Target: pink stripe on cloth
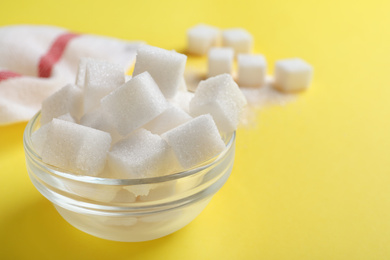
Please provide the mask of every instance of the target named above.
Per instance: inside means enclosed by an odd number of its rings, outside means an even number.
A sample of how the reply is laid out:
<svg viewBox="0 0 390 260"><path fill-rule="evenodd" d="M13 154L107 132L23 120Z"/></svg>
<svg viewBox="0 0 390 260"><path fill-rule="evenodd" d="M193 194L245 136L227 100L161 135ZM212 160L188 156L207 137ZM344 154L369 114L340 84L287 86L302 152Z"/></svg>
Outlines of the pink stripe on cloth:
<svg viewBox="0 0 390 260"><path fill-rule="evenodd" d="M18 73L6 70L2 71L0 71L0 82L4 80L6 80L10 78L21 77L22 75Z"/></svg>
<svg viewBox="0 0 390 260"><path fill-rule="evenodd" d="M60 59L64 52L66 47L71 40L81 35L73 33L64 33L59 36L54 42L46 54L42 56L39 62L38 69L38 76L42 78L48 78L51 76L52 70L54 66Z"/></svg>

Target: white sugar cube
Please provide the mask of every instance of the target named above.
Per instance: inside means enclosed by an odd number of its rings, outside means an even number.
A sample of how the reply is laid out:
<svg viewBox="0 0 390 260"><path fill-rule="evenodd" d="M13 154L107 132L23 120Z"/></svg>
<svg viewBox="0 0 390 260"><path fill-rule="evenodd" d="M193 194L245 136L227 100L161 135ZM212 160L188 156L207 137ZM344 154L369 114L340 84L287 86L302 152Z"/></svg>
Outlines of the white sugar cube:
<svg viewBox="0 0 390 260"><path fill-rule="evenodd" d="M88 62L93 61L93 59L91 58L85 57L81 57L79 61L77 73L76 78L76 85L81 88L84 88L85 81L86 67Z"/></svg>
<svg viewBox="0 0 390 260"><path fill-rule="evenodd" d="M219 130L227 133L236 130L243 107L245 106L247 102L245 97L242 93L239 88L230 75L226 74L222 74L200 82L193 98L190 103L190 115L194 117L204 114L211 114Z"/></svg>
<svg viewBox="0 0 390 260"><path fill-rule="evenodd" d="M47 136L50 125L51 124L46 124L42 126L34 132L32 133L31 138L34 148L37 153L37 154L41 156L42 154L43 147L46 140L46 136ZM75 123L75 121L73 117L68 113L58 117L58 119L70 122Z"/></svg>
<svg viewBox="0 0 390 260"><path fill-rule="evenodd" d="M169 101L171 104L180 108L187 113L189 113L189 104L194 95L194 93L186 90L184 91L178 91L177 93L173 98L169 99Z"/></svg>
<svg viewBox="0 0 390 260"><path fill-rule="evenodd" d="M168 174L174 165L172 162L173 158L172 153L168 145L161 137L150 132L142 128L132 133L126 138L121 140L114 145L109 153L107 162L111 173L114 177L124 179L137 179L160 176Z"/></svg>
<svg viewBox="0 0 390 260"><path fill-rule="evenodd" d="M42 158L43 162L59 167L77 174L81 174L93 176L97 175L103 170L109 148L111 144L111 137L108 133L98 130L73 123L57 119L53 119L50 125L42 153Z"/></svg>
<svg viewBox="0 0 390 260"><path fill-rule="evenodd" d="M222 36L222 42L223 46L228 47L230 47L234 49L235 55L242 53L249 53L252 51L253 39L250 33L244 29L240 28L231 28L233 29L228 29L223 31Z"/></svg>
<svg viewBox="0 0 390 260"><path fill-rule="evenodd" d="M115 128L110 116L100 107L98 107L98 108L84 115L80 120L80 124L89 127L97 129L106 132L110 134L112 139L112 143L114 143L123 137L117 132Z"/></svg>
<svg viewBox="0 0 390 260"><path fill-rule="evenodd" d="M208 54L208 77L212 77L221 74L225 73L232 74L233 68L233 66L234 52L232 48L211 48Z"/></svg>
<svg viewBox="0 0 390 260"><path fill-rule="evenodd" d="M31 138L32 143L35 150L37 154L41 156L45 141L46 141L46 137L48 133L49 127L50 129L50 124L46 124L42 126L34 132L32 133Z"/></svg>
<svg viewBox="0 0 390 260"><path fill-rule="evenodd" d="M150 73L150 74L156 82L161 91L166 98L170 98L174 96L178 90L181 82L181 80L184 75L185 66L187 57L174 51L170 51L156 47L146 45L138 49L135 66L134 68L133 77L146 71Z"/></svg>
<svg viewBox="0 0 390 260"><path fill-rule="evenodd" d="M180 108L173 106L172 106L167 109L161 114L157 117L143 126L143 128L144 128L155 134L161 135L162 134L167 131L171 129L192 119L192 117L190 116Z"/></svg>
<svg viewBox="0 0 390 260"><path fill-rule="evenodd" d="M182 167L186 169L193 167L206 161L217 155L225 149L225 145L211 116L209 115L202 115L187 122L163 134L162 136L172 148Z"/></svg>
<svg viewBox="0 0 390 260"><path fill-rule="evenodd" d="M77 86L72 84L68 84L44 100L42 104L41 117L40 121L42 126L43 125L49 122L54 118L56 118L69 112L74 118L79 119L83 113L83 109L82 90L77 87Z"/></svg>
<svg viewBox="0 0 390 260"><path fill-rule="evenodd" d="M58 119L74 123L77 123L75 119L69 114L71 113L67 113L63 115L62 115L56 118L58 118Z"/></svg>
<svg viewBox="0 0 390 260"><path fill-rule="evenodd" d="M313 71L312 66L304 61L298 58L294 58L292 59L288 59L277 61L275 65L274 83L274 87L280 90L288 92L290 91L294 92L295 91L299 91L305 89L309 87L311 83Z"/></svg>
<svg viewBox="0 0 390 260"><path fill-rule="evenodd" d="M117 64L110 63L105 61L89 60L86 65L85 77L84 96L84 112L86 113L98 107L102 98L114 90L118 87L125 83L125 77L124 68Z"/></svg>
<svg viewBox="0 0 390 260"><path fill-rule="evenodd" d="M105 97L101 101L101 107L111 118L110 120L121 135L125 135L145 124L161 114L168 107L168 103L153 79L147 71L134 77L116 90Z"/></svg>
<svg viewBox="0 0 390 260"><path fill-rule="evenodd" d="M191 28L187 31L188 51L189 53L197 55L206 55L211 47L217 46L219 39L220 32L218 28L207 25L201 24Z"/></svg>
<svg viewBox="0 0 390 260"><path fill-rule="evenodd" d="M264 85L266 76L266 61L263 55L243 54L238 54L238 77L237 82L240 87L258 87Z"/></svg>

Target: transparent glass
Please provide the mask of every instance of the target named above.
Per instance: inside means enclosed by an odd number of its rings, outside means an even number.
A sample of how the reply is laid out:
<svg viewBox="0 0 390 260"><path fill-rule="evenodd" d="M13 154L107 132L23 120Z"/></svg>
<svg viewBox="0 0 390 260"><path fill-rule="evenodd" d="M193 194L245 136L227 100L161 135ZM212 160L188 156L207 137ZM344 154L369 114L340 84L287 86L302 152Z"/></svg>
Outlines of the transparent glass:
<svg viewBox="0 0 390 260"><path fill-rule="evenodd" d="M62 217L76 228L97 237L111 240L128 242L145 241L159 238L175 232L190 223L207 205L213 196L226 182L232 170L235 150L235 132L223 137L227 148L219 155L204 163L186 171L160 177L140 179L113 179L76 175L42 162L41 157L35 152L31 139L31 135L39 126L40 113L37 113L27 125L24 134L24 145L27 169L31 181L41 194L51 201ZM151 190L147 196L133 196L132 190L142 189L146 187Z"/></svg>

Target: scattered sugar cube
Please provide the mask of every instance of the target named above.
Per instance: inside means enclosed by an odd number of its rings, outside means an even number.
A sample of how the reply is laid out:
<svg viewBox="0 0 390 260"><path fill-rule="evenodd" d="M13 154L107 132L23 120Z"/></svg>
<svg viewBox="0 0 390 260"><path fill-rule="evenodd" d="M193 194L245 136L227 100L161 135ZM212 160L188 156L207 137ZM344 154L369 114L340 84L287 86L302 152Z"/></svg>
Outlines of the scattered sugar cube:
<svg viewBox="0 0 390 260"><path fill-rule="evenodd" d="M176 95L173 98L169 99L170 104L180 108L187 113L189 113L189 104L194 95L194 93L186 90L184 91L178 91Z"/></svg>
<svg viewBox="0 0 390 260"><path fill-rule="evenodd" d="M74 118L79 119L83 113L82 98L83 92L77 86L72 84L68 84L44 100L42 104L41 115L41 120L40 118L41 126L51 121L52 119L65 114L70 113Z"/></svg>
<svg viewBox="0 0 390 260"><path fill-rule="evenodd" d="M313 70L311 65L302 60L298 58L294 58L292 59L288 59L277 61L275 65L274 87L280 90L288 92L291 91L299 91L308 88L311 82L312 78Z"/></svg>
<svg viewBox="0 0 390 260"><path fill-rule="evenodd" d="M187 31L188 49L189 53L197 55L206 55L211 47L217 46L219 39L220 32L218 28L207 25L201 24L191 28Z"/></svg>
<svg viewBox="0 0 390 260"><path fill-rule="evenodd" d="M161 114L157 117L143 126L146 130L148 130L153 133L156 134L160 135L169 130L175 127L192 119L192 117L190 116L180 108L173 106L172 106L167 109Z"/></svg>
<svg viewBox="0 0 390 260"><path fill-rule="evenodd" d="M185 55L178 53L174 51L170 51L156 47L146 45L138 49L135 66L134 68L133 77L146 71L150 73L150 74L156 82L161 91L166 98L170 98L174 96L178 90L184 73L187 58Z"/></svg>
<svg viewBox="0 0 390 260"><path fill-rule="evenodd" d="M132 133L126 138L121 140L114 145L109 153L107 162L110 170L114 177L124 179L137 179L160 176L168 174L173 166L172 162L173 158L168 145L161 137L150 132L142 128Z"/></svg>
<svg viewBox="0 0 390 260"><path fill-rule="evenodd" d="M258 87L264 85L266 76L266 61L263 55L243 54L238 54L238 77L237 82L240 87Z"/></svg>
<svg viewBox="0 0 390 260"><path fill-rule="evenodd" d="M190 115L194 117L204 114L211 114L219 130L226 133L235 131L239 122L240 115L243 108L247 103L246 99L233 79L229 74L222 74L200 82L193 98L190 103Z"/></svg>
<svg viewBox="0 0 390 260"><path fill-rule="evenodd" d="M110 63L105 61L90 60L86 63L84 94L84 112L86 113L98 107L102 98L114 90L118 87L125 83L125 77L124 68L117 64Z"/></svg>
<svg viewBox="0 0 390 260"><path fill-rule="evenodd" d="M209 115L201 115L163 134L161 137L166 140L173 150L181 165L185 169L193 167L208 160L217 155L225 149L225 145L211 116Z"/></svg>
<svg viewBox="0 0 390 260"><path fill-rule="evenodd" d="M101 101L101 106L111 118L112 122L120 134L124 136L134 130L155 118L168 108L168 103L155 82L148 72L144 72L134 77L116 90L105 97Z"/></svg>
<svg viewBox="0 0 390 260"><path fill-rule="evenodd" d="M233 66L234 52L232 48L211 48L208 54L208 77L212 77L221 74L225 73L232 74L233 68Z"/></svg>
<svg viewBox="0 0 390 260"><path fill-rule="evenodd" d="M237 55L241 53L249 53L252 51L253 39L250 33L244 29L240 28L235 28L231 29L228 29L223 31L222 36L222 42L223 46L228 47L230 47L234 49L235 55Z"/></svg>
<svg viewBox="0 0 390 260"><path fill-rule="evenodd" d="M53 119L50 126L42 152L42 158L43 162L65 169L74 173L92 176L96 176L103 170L109 148L111 144L111 137L108 133L98 130L73 123L57 119Z"/></svg>

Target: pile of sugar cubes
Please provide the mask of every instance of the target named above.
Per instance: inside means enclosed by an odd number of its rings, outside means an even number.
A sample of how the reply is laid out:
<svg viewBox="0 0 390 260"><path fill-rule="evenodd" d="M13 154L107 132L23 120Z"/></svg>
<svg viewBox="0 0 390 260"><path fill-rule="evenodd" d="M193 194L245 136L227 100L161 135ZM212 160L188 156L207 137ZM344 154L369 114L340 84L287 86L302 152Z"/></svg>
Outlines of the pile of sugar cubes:
<svg viewBox="0 0 390 260"><path fill-rule="evenodd" d="M145 45L138 50L134 70L132 77L126 76L123 68L116 64L84 57L80 62L75 84L67 85L43 101L39 127L32 135L32 141L37 154L41 156L43 162L75 174L82 175L124 179L138 179L165 175L192 168L213 158L225 150L226 144L220 135L232 133L237 127L241 111L246 104L246 100L230 74L220 74L200 82L195 93L188 92L183 77L187 58L185 55L156 47Z"/></svg>
<svg viewBox="0 0 390 260"><path fill-rule="evenodd" d="M249 32L241 28L226 29L222 31L218 28L204 24L200 24L191 28L187 32L188 45L187 48L189 53L196 55L208 55L208 78L213 76L225 73L233 75L234 59L237 58L237 72L236 81L240 87L260 87L266 84L266 77L267 65L265 57L260 54L252 54L253 42L253 38ZM270 84L276 89L285 92L292 92L304 90L310 86L313 72L312 66L303 60L298 58L278 60L275 64L273 82Z"/></svg>

